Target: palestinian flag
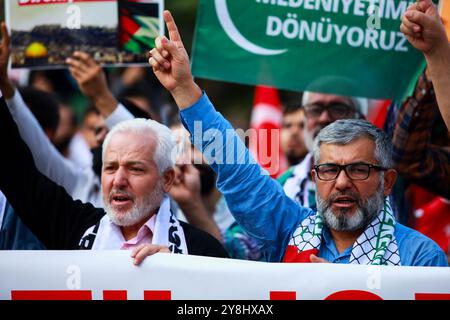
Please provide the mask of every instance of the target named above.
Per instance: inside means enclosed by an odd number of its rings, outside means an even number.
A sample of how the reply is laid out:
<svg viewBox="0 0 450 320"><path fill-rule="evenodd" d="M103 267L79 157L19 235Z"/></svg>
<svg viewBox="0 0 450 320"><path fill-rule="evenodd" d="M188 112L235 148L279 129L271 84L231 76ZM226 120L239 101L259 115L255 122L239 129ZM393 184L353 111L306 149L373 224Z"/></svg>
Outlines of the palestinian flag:
<svg viewBox="0 0 450 320"><path fill-rule="evenodd" d="M140 54L150 51L154 46L154 39L160 34L159 15L160 10L158 2L152 1L133 1L118 1L119 7L119 17L120 25L119 29L120 35L120 46L123 51L135 54Z"/></svg>

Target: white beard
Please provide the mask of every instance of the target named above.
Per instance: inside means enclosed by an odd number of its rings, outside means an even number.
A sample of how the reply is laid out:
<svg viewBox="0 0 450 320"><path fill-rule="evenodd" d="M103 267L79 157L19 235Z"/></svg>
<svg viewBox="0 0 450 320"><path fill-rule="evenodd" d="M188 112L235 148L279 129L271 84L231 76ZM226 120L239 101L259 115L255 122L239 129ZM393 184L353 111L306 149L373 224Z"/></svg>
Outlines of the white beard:
<svg viewBox="0 0 450 320"><path fill-rule="evenodd" d="M384 202L383 185L382 182L377 192L372 196L358 205L358 207L352 215L349 215L343 212L335 213L332 211L330 203L320 198L318 192L316 192L316 200L318 213L322 216L325 225L331 229L338 231L353 231L366 228L375 218L383 207Z"/></svg>
<svg viewBox="0 0 450 320"><path fill-rule="evenodd" d="M126 227L135 225L150 218L150 215L160 206L164 196L164 192L162 183L158 182L153 191L145 197L140 201L135 201L132 208L128 211L123 213L116 212L114 208L109 204L109 199L104 199L105 207L104 208L110 219L113 223L119 226ZM118 190L112 190L111 193L116 192Z"/></svg>

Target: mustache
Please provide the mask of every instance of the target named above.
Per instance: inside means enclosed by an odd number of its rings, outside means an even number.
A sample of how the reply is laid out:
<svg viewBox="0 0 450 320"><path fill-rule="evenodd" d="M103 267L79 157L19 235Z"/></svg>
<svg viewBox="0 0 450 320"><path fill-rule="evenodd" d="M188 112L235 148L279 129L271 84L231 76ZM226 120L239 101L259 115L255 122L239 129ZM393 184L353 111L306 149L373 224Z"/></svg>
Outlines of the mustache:
<svg viewBox="0 0 450 320"><path fill-rule="evenodd" d="M133 195L125 190L121 189L112 189L108 197L109 202L111 202L112 201L114 196L122 196L128 198L132 201L133 201L134 203L135 199L134 195Z"/></svg>
<svg viewBox="0 0 450 320"><path fill-rule="evenodd" d="M346 196L353 198L356 203L360 208L363 203L358 193L354 191L350 190L344 190L346 191L339 192L339 191L332 194L331 194L327 200L327 207L330 207L333 202L339 197Z"/></svg>

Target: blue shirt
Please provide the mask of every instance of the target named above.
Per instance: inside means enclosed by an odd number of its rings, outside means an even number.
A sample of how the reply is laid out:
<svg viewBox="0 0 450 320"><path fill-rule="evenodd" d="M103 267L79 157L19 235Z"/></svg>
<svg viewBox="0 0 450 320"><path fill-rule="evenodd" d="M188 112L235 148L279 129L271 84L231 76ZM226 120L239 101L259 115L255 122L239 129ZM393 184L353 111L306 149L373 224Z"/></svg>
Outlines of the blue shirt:
<svg viewBox="0 0 450 320"><path fill-rule="evenodd" d="M237 221L251 237L256 240L267 261L274 262L280 262L283 258L286 248L293 233L304 219L315 213L312 209L302 207L286 196L280 184L268 176L252 157L242 141L237 135L231 125L221 114L216 111L207 97L204 93L200 100L192 106L180 112L183 125L190 131L192 142L203 154L206 159L217 174L217 186L224 196L231 212ZM448 266L447 258L442 250L432 240L409 228L397 223L395 229L396 238L402 266ZM351 247L339 254L328 230L325 227L319 256L333 263L349 263Z"/></svg>

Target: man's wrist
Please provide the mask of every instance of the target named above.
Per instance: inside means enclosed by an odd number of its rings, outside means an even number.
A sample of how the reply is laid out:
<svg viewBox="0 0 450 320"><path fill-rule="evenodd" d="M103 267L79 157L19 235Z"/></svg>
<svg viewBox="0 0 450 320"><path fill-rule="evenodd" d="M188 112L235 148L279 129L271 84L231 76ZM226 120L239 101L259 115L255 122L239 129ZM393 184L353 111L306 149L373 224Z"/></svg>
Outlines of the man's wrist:
<svg viewBox="0 0 450 320"><path fill-rule="evenodd" d="M106 91L106 92L99 94L94 95L96 96L91 97L91 99L96 107L104 117L107 117L117 108L118 102L115 97L114 97L110 91Z"/></svg>
<svg viewBox="0 0 450 320"><path fill-rule="evenodd" d="M424 55L427 61L427 64L439 63L439 62L447 60L450 58L450 42L446 41L439 46L428 52L424 53Z"/></svg>
<svg viewBox="0 0 450 320"><path fill-rule="evenodd" d="M171 93L178 107L182 110L187 108L191 106L197 102L202 96L202 91L198 85L192 80L187 83L187 84L183 86L179 86L170 92Z"/></svg>
<svg viewBox="0 0 450 320"><path fill-rule="evenodd" d="M14 97L15 89L14 85L12 83L9 79L7 75L5 76L1 76L0 79L0 88L2 92L4 98L8 100L13 98Z"/></svg>

